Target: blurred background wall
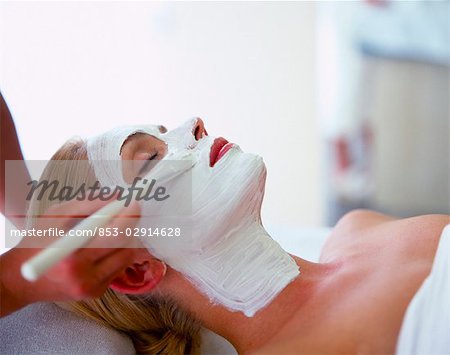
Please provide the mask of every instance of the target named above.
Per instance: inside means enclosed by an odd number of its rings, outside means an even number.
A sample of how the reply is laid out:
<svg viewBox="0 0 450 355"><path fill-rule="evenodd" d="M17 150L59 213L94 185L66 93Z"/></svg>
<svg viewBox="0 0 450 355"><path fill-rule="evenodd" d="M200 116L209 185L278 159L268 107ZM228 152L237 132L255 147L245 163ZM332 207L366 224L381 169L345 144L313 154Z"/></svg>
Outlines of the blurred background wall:
<svg viewBox="0 0 450 355"><path fill-rule="evenodd" d="M238 2L222 3L66 2L0 3L0 87L14 115L26 159L48 159L69 137L94 135L117 125L136 123L163 123L170 129L192 116L202 117L210 134L224 137L241 145L244 150L262 155L267 165L268 175L263 217L267 223L297 226L333 225L345 212L353 208L368 207L402 216L431 212L450 213L449 172L449 33L448 2L392 2L371 0L359 2Z"/></svg>
<svg viewBox="0 0 450 355"><path fill-rule="evenodd" d="M374 147L373 175L376 183L373 196L373 206L383 211L401 216L405 216L428 213L450 213L450 197L449 182L450 178L449 141L450 133L448 101L450 97L449 84L449 71L448 67L416 62L403 63L379 58L368 64L377 74L372 83L374 87L371 120L375 138Z"/></svg>
<svg viewBox="0 0 450 355"><path fill-rule="evenodd" d="M317 4L317 10L318 116L324 149L322 165L326 177L323 190L325 197L325 223L332 226L347 211L357 208L368 208L402 217L433 213L450 213L450 125L449 121L450 75L450 2L420 1L411 2L383 1L374 0L363 2L326 2Z"/></svg>

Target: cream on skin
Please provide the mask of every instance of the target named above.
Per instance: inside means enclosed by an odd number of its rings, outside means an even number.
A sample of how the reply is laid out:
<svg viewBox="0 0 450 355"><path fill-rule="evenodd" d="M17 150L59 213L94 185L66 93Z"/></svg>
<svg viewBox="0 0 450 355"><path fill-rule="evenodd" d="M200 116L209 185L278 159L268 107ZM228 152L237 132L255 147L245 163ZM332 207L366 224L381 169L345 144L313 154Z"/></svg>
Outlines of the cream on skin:
<svg viewBox="0 0 450 355"><path fill-rule="evenodd" d="M285 287L299 275L298 264L268 234L262 225L260 212L264 191L266 171L262 158L253 154L245 153L236 145L228 145L219 152L225 142L206 135L197 141L192 131L198 119L193 119L171 131L162 134L156 126L133 126L121 127L88 140L88 158L92 163L97 178L102 186L126 186L122 172L121 147L129 136L138 132L149 134L165 142L167 146L167 153L162 160L190 159L192 164L189 173L175 174L173 179L165 184L169 190L192 183L192 214L190 218L191 233L178 238L142 238L144 243L151 253L181 273L212 301L234 311L240 311L250 317L270 303ZM164 220L164 213L174 215L174 210L164 211L164 206L158 206L160 217L154 215L150 218L141 218L139 227L154 227ZM156 204L143 201L142 206L143 216L152 214ZM149 179L155 178L156 167L147 175Z"/></svg>

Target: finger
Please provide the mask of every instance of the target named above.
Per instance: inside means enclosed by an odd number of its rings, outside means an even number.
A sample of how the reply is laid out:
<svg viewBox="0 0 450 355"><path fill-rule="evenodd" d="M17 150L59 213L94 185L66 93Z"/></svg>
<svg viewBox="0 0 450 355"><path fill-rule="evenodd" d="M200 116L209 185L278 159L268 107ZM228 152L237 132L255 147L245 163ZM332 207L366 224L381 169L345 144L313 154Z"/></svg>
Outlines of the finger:
<svg viewBox="0 0 450 355"><path fill-rule="evenodd" d="M97 264L82 262L81 258L74 259L72 255L62 261L49 272L45 277L53 282L66 284L68 288L75 288L75 293L93 296L94 294L98 294L102 287L106 288L109 284L110 278L113 277L132 263L136 254L136 250L125 248L123 249L115 249L106 259L107 263L101 262Z"/></svg>
<svg viewBox="0 0 450 355"><path fill-rule="evenodd" d="M138 203L132 203L130 206L123 208L119 213L109 224L104 227L104 231L108 230L112 233L111 235L97 236L84 248L78 250L74 255L75 258L84 260L86 262L97 262L112 253L119 248L138 248L142 246L135 237L127 236L126 229L129 228L133 228L137 223L139 219L135 217L138 216L140 212L140 207Z"/></svg>
<svg viewBox="0 0 450 355"><path fill-rule="evenodd" d="M53 205L37 218L44 224L51 225L54 227L58 227L66 230L71 228L81 220L89 216L103 207L108 204L111 200L107 200L103 201L98 199L99 200L85 201L80 201L74 200L61 203L62 204Z"/></svg>
<svg viewBox="0 0 450 355"><path fill-rule="evenodd" d="M76 200L76 199L51 206L41 216L49 216L61 214L67 216L75 216L80 218L88 216L110 202L114 196L105 199L81 200Z"/></svg>

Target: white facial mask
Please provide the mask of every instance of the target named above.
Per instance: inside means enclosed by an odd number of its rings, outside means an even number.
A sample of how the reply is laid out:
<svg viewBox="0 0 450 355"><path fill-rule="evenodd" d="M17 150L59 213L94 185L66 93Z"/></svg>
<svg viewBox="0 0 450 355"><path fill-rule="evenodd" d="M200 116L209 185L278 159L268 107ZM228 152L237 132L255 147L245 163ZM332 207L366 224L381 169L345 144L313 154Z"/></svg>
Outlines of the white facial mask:
<svg viewBox="0 0 450 355"><path fill-rule="evenodd" d="M127 137L136 132L147 133L166 142L169 152L163 160L185 158L187 153L193 161L190 179L192 179L192 212L191 221L192 233L178 238L142 238L143 242L152 254L183 274L203 293L209 297L212 302L220 304L231 310L240 311L250 317L272 301L300 273L297 264L267 233L261 223L260 210L263 197L266 173L265 167L261 157L251 154L243 153L237 145L232 148L212 167L210 167L210 152L214 139L208 135L197 141L192 132L197 119L192 119L176 129L164 134L160 133L157 126L133 126L120 128L88 140L88 157L91 162L98 180L103 185L124 185L120 161L120 149ZM154 218L141 218L140 227L150 228L158 225L158 217ZM143 215L149 215L155 205L142 202ZM178 183L187 176L182 174L173 178L173 183ZM118 164L102 161L116 159Z"/></svg>

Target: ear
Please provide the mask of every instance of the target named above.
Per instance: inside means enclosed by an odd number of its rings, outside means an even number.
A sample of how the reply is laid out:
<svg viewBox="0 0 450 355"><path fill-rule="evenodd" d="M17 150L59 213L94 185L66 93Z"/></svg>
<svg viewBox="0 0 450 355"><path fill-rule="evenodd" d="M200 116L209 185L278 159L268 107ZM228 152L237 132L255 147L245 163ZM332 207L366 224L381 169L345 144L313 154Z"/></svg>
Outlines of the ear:
<svg viewBox="0 0 450 355"><path fill-rule="evenodd" d="M112 289L119 292L127 294L143 294L149 292L157 286L165 274L167 269L165 263L155 258L152 258L136 262L129 266L117 277L113 280L109 286Z"/></svg>

